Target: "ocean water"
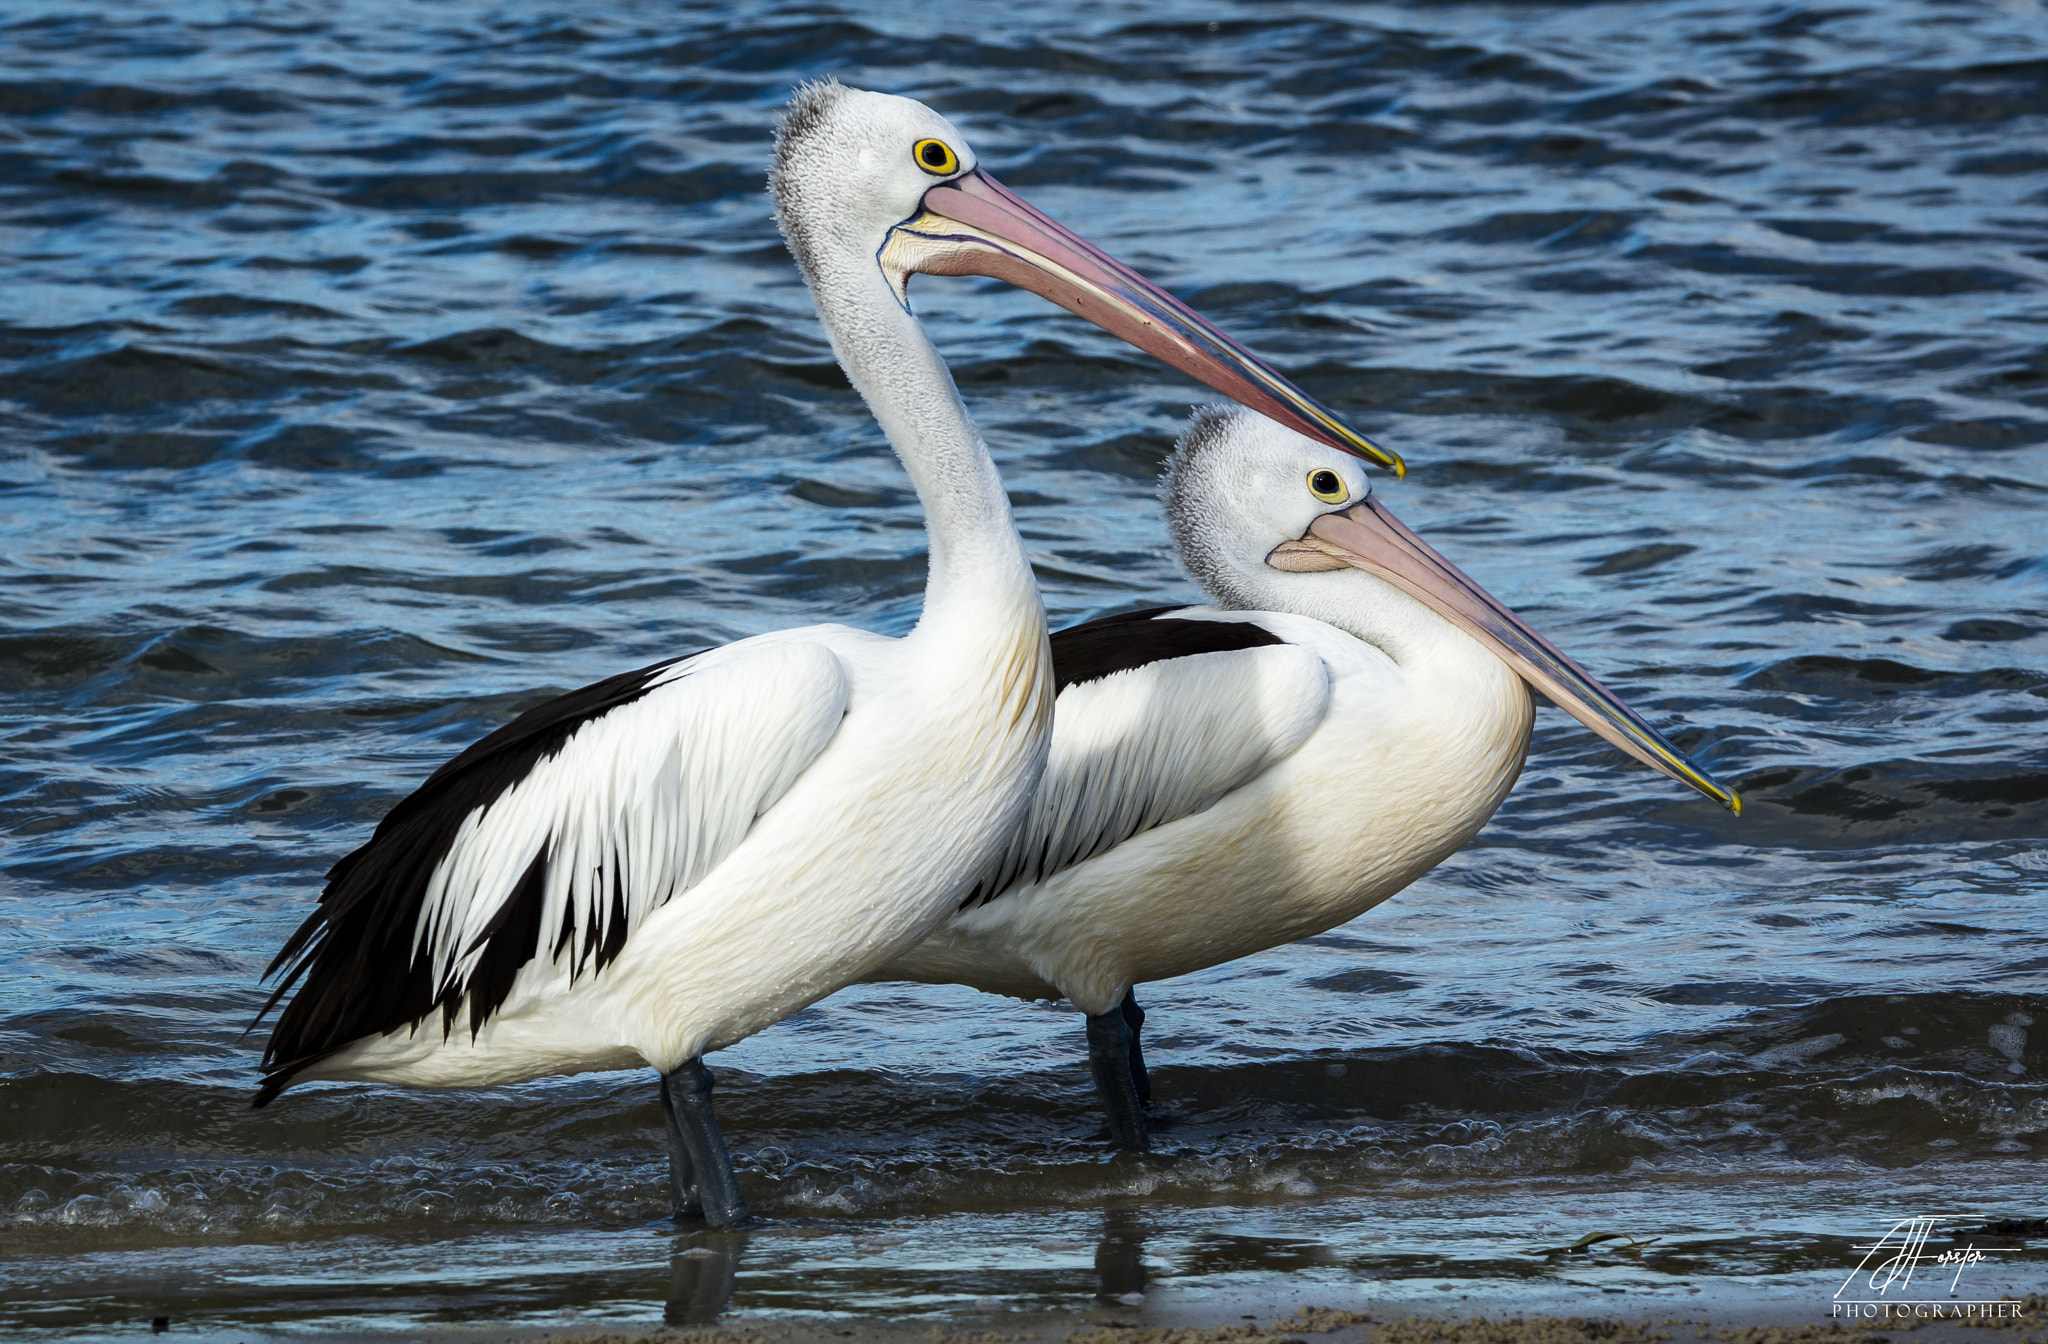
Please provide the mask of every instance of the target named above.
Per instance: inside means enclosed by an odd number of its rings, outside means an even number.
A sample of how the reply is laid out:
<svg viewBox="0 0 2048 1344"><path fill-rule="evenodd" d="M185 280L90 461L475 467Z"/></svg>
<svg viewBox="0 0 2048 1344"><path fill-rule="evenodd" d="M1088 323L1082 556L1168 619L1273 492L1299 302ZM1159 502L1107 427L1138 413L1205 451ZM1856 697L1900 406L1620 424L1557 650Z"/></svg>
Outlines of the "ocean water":
<svg viewBox="0 0 2048 1344"><path fill-rule="evenodd" d="M1988 1220L2048 1213L2048 11L2039 3L1256 4L551 6L543 3L18 3L0 18L0 1333L43 1338L280 1332L706 1319L721 1312L980 1313L1086 1303L1163 1316L1233 1299L1514 1307L1753 1300L1824 1307L1869 1241L1909 1215ZM717 1057L725 1125L762 1226L726 1237L669 1229L652 1075L602 1074L471 1093L314 1086L252 1113L259 974L337 859L438 762L528 705L612 672L761 630L830 619L897 633L916 618L925 546L908 484L831 359L761 191L773 114L796 80L825 74L926 99L960 123L997 177L1190 301L1410 461L1381 498L1745 795L1740 819L1631 764L1547 708L1521 785L1474 844L1386 906L1324 937L1143 991L1164 1151L1144 1159L1107 1153L1072 1011L938 988L858 986ZM1166 543L1155 477L1199 388L1043 302L988 282L918 280L914 299L999 457L1055 623L1195 597ZM1963 1291L2048 1286L2040 1242L1972 1270ZM1638 1255L1548 1253L1597 1231L1657 1239Z"/></svg>

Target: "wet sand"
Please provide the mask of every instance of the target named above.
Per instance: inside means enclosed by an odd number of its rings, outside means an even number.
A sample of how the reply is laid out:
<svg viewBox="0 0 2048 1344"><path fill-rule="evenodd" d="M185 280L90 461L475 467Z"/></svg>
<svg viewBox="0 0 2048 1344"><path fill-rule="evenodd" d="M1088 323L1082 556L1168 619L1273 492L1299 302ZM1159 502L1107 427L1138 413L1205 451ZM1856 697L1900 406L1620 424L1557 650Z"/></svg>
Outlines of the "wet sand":
<svg viewBox="0 0 2048 1344"><path fill-rule="evenodd" d="M928 1344L1650 1344L1873 1344L1909 1332L1917 1342L1975 1341L1979 1344L2048 1344L2048 1295L2032 1293L1984 1305L1943 1304L1939 1316L1926 1305L1894 1304L1889 1311L1858 1321L1841 1319L1824 1294L1809 1302L1731 1299L1682 1311L1665 1302L1628 1310L1575 1311L1562 1304L1556 1314L1428 1311L1391 1303L1366 1312L1306 1304L1283 1316L1236 1311L1250 1300L1131 1306L1115 1303L1062 1312L1004 1313L978 1318L759 1318L741 1314L716 1324L606 1330L572 1327L551 1331L425 1331L401 1337L445 1344L537 1344ZM390 1344L395 1336L329 1336L330 1344L374 1339Z"/></svg>

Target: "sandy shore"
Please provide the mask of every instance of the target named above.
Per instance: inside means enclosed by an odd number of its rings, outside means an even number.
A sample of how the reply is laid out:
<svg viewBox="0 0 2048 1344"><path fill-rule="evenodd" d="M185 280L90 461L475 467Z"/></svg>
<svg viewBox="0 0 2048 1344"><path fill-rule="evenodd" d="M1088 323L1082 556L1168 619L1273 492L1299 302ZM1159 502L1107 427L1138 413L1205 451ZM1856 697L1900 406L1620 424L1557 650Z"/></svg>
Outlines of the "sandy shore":
<svg viewBox="0 0 2048 1344"><path fill-rule="evenodd" d="M1950 1340L1989 1344L2048 1344L2048 1295L2034 1293L1958 1318L1899 1310L1855 1322L1831 1319L1829 1306L1727 1302L1708 1309L1557 1314L1445 1313L1382 1307L1367 1313L1306 1304L1284 1315L1223 1320L1213 1300L1202 1310L1138 1310L1108 1305L1065 1312L1009 1313L977 1319L737 1318L714 1325L603 1331L571 1326L556 1330L451 1331L404 1336L421 1341L577 1344L1674 1344L1873 1344L1908 1331L1927 1344Z"/></svg>

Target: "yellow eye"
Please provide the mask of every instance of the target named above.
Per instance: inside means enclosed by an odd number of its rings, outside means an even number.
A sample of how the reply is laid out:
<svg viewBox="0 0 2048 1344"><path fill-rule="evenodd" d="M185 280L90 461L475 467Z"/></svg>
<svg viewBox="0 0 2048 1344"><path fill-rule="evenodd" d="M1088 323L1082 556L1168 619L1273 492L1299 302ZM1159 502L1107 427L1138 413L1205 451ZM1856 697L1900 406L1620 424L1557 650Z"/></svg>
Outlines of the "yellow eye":
<svg viewBox="0 0 2048 1344"><path fill-rule="evenodd" d="M1309 491L1320 501L1333 504L1342 503L1348 498L1348 489L1337 473L1327 468L1309 472L1307 479Z"/></svg>
<svg viewBox="0 0 2048 1344"><path fill-rule="evenodd" d="M918 142L913 148L913 158L921 169L934 176L945 176L956 172L960 166L958 157L952 149L942 141L935 139L926 139Z"/></svg>

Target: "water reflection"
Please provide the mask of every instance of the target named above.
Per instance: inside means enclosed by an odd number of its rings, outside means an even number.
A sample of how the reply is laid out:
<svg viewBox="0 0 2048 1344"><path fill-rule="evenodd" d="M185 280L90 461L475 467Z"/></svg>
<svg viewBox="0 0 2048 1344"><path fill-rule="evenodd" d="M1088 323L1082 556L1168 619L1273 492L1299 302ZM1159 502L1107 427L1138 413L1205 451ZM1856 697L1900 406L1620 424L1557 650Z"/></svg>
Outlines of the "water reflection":
<svg viewBox="0 0 2048 1344"><path fill-rule="evenodd" d="M1143 1295L1148 1273L1143 1261L1145 1230L1137 1215L1130 1209L1105 1208L1103 1227L1096 1251L1095 1264L1098 1281L1097 1296L1105 1300L1120 1300Z"/></svg>
<svg viewBox="0 0 2048 1344"><path fill-rule="evenodd" d="M678 1237L672 1259L671 1282L664 1310L664 1323L671 1326L713 1324L730 1306L735 1289L738 1266L750 1236L745 1232L721 1229L694 1232Z"/></svg>

